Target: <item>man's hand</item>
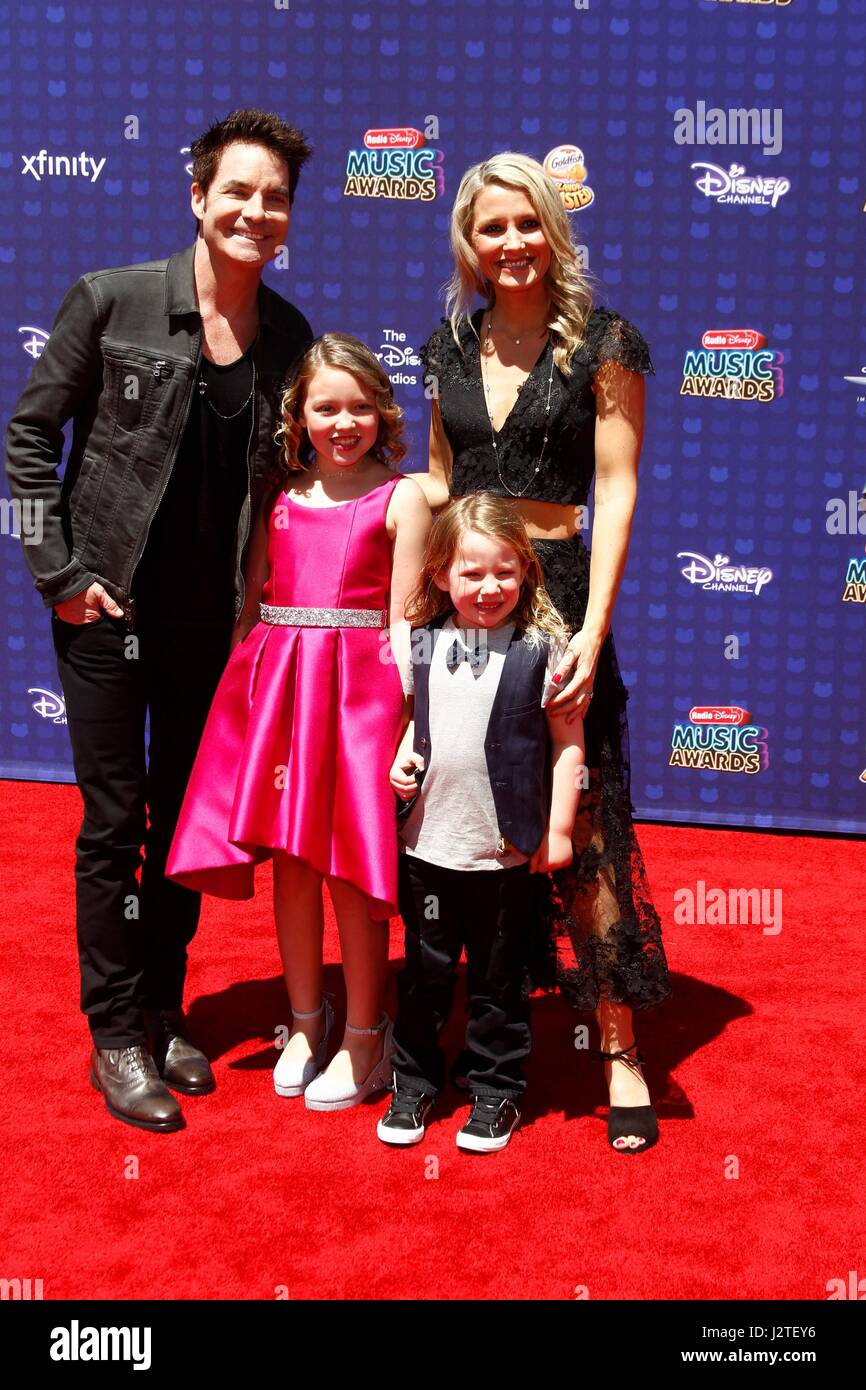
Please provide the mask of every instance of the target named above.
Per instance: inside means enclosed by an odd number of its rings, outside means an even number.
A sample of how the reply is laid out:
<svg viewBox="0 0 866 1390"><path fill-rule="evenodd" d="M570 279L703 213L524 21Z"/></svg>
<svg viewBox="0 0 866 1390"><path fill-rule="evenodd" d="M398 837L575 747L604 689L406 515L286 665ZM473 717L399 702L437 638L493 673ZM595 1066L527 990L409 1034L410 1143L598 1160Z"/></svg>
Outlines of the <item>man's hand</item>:
<svg viewBox="0 0 866 1390"><path fill-rule="evenodd" d="M76 625L84 625L95 622L102 617L104 612L114 617L124 617L123 611L100 583L94 582L87 588L67 600L53 606L58 619Z"/></svg>
<svg viewBox="0 0 866 1390"><path fill-rule="evenodd" d="M390 771L389 778L391 787L402 800L407 801L418 792L418 786L414 775L415 769L424 770L424 760L422 756L414 751L403 757L399 756L395 760Z"/></svg>

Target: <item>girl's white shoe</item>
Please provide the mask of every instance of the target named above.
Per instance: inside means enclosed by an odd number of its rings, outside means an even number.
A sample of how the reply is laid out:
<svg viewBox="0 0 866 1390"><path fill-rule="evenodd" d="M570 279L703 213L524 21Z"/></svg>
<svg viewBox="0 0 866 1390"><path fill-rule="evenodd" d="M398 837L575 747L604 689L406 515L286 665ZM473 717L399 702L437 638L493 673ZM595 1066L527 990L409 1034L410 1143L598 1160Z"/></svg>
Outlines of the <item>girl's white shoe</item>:
<svg viewBox="0 0 866 1390"><path fill-rule="evenodd" d="M384 1013L379 1025L372 1029L362 1029L346 1024L346 1032L370 1036L384 1032L383 1055L363 1081L356 1086L329 1078L327 1072L320 1073L304 1092L306 1108L313 1110L336 1110L353 1107L375 1092L389 1089L391 1084L393 1044L393 1022Z"/></svg>
<svg viewBox="0 0 866 1390"><path fill-rule="evenodd" d="M296 1097L301 1095L323 1068L334 1021L334 1012L328 997L324 995L319 1009L310 1013L298 1013L292 1010L294 1018L313 1018L319 1016L324 1009L325 1023L323 1035L311 1058L302 1061L283 1050L274 1069L274 1087L277 1095L284 1097Z"/></svg>

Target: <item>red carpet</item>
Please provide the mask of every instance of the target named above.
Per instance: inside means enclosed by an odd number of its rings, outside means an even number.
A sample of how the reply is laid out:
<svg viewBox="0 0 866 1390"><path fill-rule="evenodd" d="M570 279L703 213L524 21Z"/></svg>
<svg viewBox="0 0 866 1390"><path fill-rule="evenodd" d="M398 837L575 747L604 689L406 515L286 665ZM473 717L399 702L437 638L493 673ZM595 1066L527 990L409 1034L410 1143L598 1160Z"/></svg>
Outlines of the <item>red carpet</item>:
<svg viewBox="0 0 866 1390"><path fill-rule="evenodd" d="M446 1093L422 1145L407 1152L386 1150L374 1134L384 1100L338 1114L315 1114L272 1093L273 1031L288 1015L270 912L269 868L262 869L256 901L238 905L207 899L193 954L186 1002L198 1036L215 1063L217 1093L183 1101L188 1127L176 1135L151 1135L112 1121L87 1080L88 1034L77 1007L72 874L81 800L75 787L3 782L2 990L5 1031L2 1180L6 1221L0 1277L43 1279L45 1298L275 1298L406 1298L591 1299L827 1298L827 1282L862 1268L866 1221L863 1216L862 987L866 949L866 850L856 841L640 826L650 879L662 918L675 992L670 1002L638 1020L638 1037L661 1124L661 1143L646 1155L621 1157L605 1145L603 1071L573 1048L574 1025L592 1021L549 996L534 1003L535 1042L523 1127L503 1154L459 1155L453 1140L465 1112L462 1096ZM770 936L758 925L674 925L674 892L700 881L709 887L783 889L783 930ZM393 924L392 960L402 956L398 923ZM453 1018L446 1041L456 1045L461 1020ZM337 939L332 928L325 944L334 963ZM341 992L336 963L327 984Z"/></svg>

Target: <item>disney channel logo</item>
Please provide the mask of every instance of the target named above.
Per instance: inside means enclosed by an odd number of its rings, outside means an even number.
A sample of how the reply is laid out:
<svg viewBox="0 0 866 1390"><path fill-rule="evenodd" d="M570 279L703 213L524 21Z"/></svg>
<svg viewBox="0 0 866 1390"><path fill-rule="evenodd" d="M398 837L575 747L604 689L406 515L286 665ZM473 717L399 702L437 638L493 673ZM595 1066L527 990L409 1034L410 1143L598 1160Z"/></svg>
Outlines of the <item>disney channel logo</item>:
<svg viewBox="0 0 866 1390"><path fill-rule="evenodd" d="M737 705L696 705L690 710L688 721L677 721L673 728L669 766L754 775L768 768L767 730L753 722L749 711Z"/></svg>
<svg viewBox="0 0 866 1390"><path fill-rule="evenodd" d="M695 180L695 187L706 197L714 199L718 204L738 204L776 207L780 199L791 187L790 180L782 176L746 175L745 166L734 163L727 170L711 163L699 161L690 165L691 170L701 169L706 171Z"/></svg>
<svg viewBox="0 0 866 1390"><path fill-rule="evenodd" d="M35 360L40 356L49 338L49 332L38 327L25 325L18 328L18 333L31 335L21 343L23 350Z"/></svg>
<svg viewBox="0 0 866 1390"><path fill-rule="evenodd" d="M67 723L65 701L63 697L50 690L37 687L32 687L26 692L30 695L36 695L40 697L32 705L33 710L42 717L56 724L63 724Z"/></svg>
<svg viewBox="0 0 866 1390"><path fill-rule="evenodd" d="M768 348L766 336L754 329L707 330L702 336L700 350L688 350L685 354L680 394L743 401L769 402L783 394L782 354Z"/></svg>
<svg viewBox="0 0 866 1390"><path fill-rule="evenodd" d="M861 375L845 375L843 379L847 382L855 385L859 387L866 387L866 364L861 369ZM856 399L858 404L866 403L866 395L861 390L857 395Z"/></svg>
<svg viewBox="0 0 866 1390"><path fill-rule="evenodd" d="M773 570L764 566L731 565L729 556L717 552L712 559L697 552L677 552L677 558L690 561L681 571L683 577L703 590L751 593L757 596L763 587L773 579Z"/></svg>

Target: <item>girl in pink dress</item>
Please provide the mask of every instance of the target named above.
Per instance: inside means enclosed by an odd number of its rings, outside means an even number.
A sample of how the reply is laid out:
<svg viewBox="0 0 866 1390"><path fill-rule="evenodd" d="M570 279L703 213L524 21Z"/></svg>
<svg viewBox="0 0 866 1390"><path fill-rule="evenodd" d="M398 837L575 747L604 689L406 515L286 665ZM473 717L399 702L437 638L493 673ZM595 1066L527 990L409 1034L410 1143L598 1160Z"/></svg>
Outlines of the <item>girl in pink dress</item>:
<svg viewBox="0 0 866 1390"><path fill-rule="evenodd" d="M167 865L167 877L198 891L236 899L252 897L254 866L273 856L275 926L295 1025L273 1074L277 1095L304 1096L309 1109L344 1109L389 1084L392 1024L382 1010L390 917L397 914L397 843L389 771L409 714L404 692L411 636L403 615L406 598L417 579L432 514L419 486L394 470L405 453L401 417L389 379L370 350L350 336L332 332L311 345L283 399L279 478L259 512L245 568L245 600L234 631L232 654L217 690L182 807ZM346 1034L328 1068L323 1070L334 1019L330 1001L322 997L323 879L328 884L339 928L347 997Z"/></svg>

